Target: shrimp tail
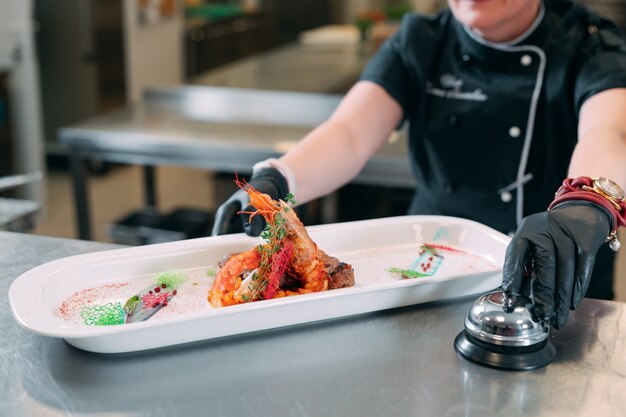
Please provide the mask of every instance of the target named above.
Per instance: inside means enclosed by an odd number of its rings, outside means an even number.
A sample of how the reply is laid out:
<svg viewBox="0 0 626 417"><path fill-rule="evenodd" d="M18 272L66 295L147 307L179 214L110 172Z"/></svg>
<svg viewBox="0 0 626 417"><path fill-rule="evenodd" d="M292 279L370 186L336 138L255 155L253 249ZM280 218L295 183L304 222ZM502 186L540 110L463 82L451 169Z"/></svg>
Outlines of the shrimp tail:
<svg viewBox="0 0 626 417"><path fill-rule="evenodd" d="M241 210L238 214L250 214L249 221L251 222L254 217L259 214L263 216L267 222L272 223L274 222L276 214L280 211L282 207L279 201L275 201L268 195L259 191L250 184L245 179L241 179L236 175L234 182L241 189L247 192L250 198L250 203L256 210L251 212Z"/></svg>

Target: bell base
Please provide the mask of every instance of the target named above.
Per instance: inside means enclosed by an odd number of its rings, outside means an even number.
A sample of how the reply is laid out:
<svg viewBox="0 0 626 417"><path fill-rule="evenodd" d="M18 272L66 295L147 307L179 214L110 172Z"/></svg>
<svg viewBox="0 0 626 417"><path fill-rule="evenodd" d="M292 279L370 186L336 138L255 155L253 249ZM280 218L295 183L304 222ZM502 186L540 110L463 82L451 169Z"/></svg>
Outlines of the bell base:
<svg viewBox="0 0 626 417"><path fill-rule="evenodd" d="M523 347L513 347L503 346L487 343L479 340L469 334L464 330L455 337L454 345L456 352L463 358L481 365L499 369L519 371L537 369L545 366L552 362L556 355L556 350L551 342L547 339L542 342L535 345Z"/></svg>

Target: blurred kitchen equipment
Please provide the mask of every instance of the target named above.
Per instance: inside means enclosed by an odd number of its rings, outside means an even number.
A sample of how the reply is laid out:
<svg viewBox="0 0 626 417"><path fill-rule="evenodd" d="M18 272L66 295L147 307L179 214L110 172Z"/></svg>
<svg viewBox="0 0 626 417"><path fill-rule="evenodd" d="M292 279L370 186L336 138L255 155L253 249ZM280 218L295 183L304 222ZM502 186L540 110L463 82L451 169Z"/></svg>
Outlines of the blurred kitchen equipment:
<svg viewBox="0 0 626 417"><path fill-rule="evenodd" d="M42 179L43 177L41 172L33 172L33 173L14 175L4 177L0 177L0 191L28 184L32 182L38 181Z"/></svg>
<svg viewBox="0 0 626 417"><path fill-rule="evenodd" d="M116 109L126 103L127 85L125 70L126 65L124 35L123 4L120 0L69 0L58 2L35 0L35 15L38 26L36 37L40 67L41 92L44 146L46 154L51 157L63 157L67 155L67 151L63 145L58 143L56 135L59 128L95 115L101 112Z"/></svg>
<svg viewBox="0 0 626 417"><path fill-rule="evenodd" d="M507 296L503 291L494 291L481 296L473 304L465 320L465 328L454 340L455 349L461 357L479 364L495 368L510 370L530 370L546 366L555 358L556 350L548 338L549 334L549 325L535 318L530 311L530 299L522 295Z"/></svg>
<svg viewBox="0 0 626 417"><path fill-rule="evenodd" d="M35 223L35 216L40 208L40 204L34 201L8 198L0 198L0 230L19 232L25 232L33 228ZM40 172L34 172L32 173L0 177L0 191L25 185L38 182L44 177Z"/></svg>
<svg viewBox="0 0 626 417"><path fill-rule="evenodd" d="M11 170L3 173L43 171L43 148L39 82L37 71L38 65L33 36L36 30L36 25L33 19L33 2L29 0L0 0L0 71L6 75L9 133ZM18 191L20 198L41 202L44 196L43 181L30 181Z"/></svg>

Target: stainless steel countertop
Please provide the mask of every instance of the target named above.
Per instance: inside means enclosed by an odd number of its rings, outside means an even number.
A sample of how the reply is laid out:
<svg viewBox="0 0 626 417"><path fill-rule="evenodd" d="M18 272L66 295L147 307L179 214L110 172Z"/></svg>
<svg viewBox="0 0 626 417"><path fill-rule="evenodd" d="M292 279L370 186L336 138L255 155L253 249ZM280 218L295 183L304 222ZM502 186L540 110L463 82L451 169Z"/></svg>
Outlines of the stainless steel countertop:
<svg viewBox="0 0 626 417"><path fill-rule="evenodd" d="M466 362L456 355L452 343L474 298L431 303L352 317L132 354L104 355L79 351L61 340L35 335L21 328L12 317L6 295L11 281L30 268L61 257L114 248L108 244L0 232L0 416L114 415L119 416L374 416L619 416L626 415L626 318L623 303L585 299L566 327L550 336L558 352L554 363L540 370L525 372L498 371Z"/></svg>

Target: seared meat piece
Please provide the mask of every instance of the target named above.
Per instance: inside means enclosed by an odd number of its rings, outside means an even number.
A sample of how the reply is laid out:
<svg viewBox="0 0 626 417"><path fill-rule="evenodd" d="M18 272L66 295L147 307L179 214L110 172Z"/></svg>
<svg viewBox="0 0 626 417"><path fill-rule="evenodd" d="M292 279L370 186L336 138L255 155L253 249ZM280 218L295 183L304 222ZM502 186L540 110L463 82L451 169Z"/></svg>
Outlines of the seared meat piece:
<svg viewBox="0 0 626 417"><path fill-rule="evenodd" d="M354 286L355 282L354 277L354 271L351 265L347 264L343 262L339 262L338 267L331 272L330 275L331 279L329 281L329 289L333 289L350 287Z"/></svg>
<svg viewBox="0 0 626 417"><path fill-rule="evenodd" d="M354 286L354 271L351 265L341 262L336 258L328 255L320 249L318 251L320 259L324 262L326 271L330 276L328 289L334 289Z"/></svg>

